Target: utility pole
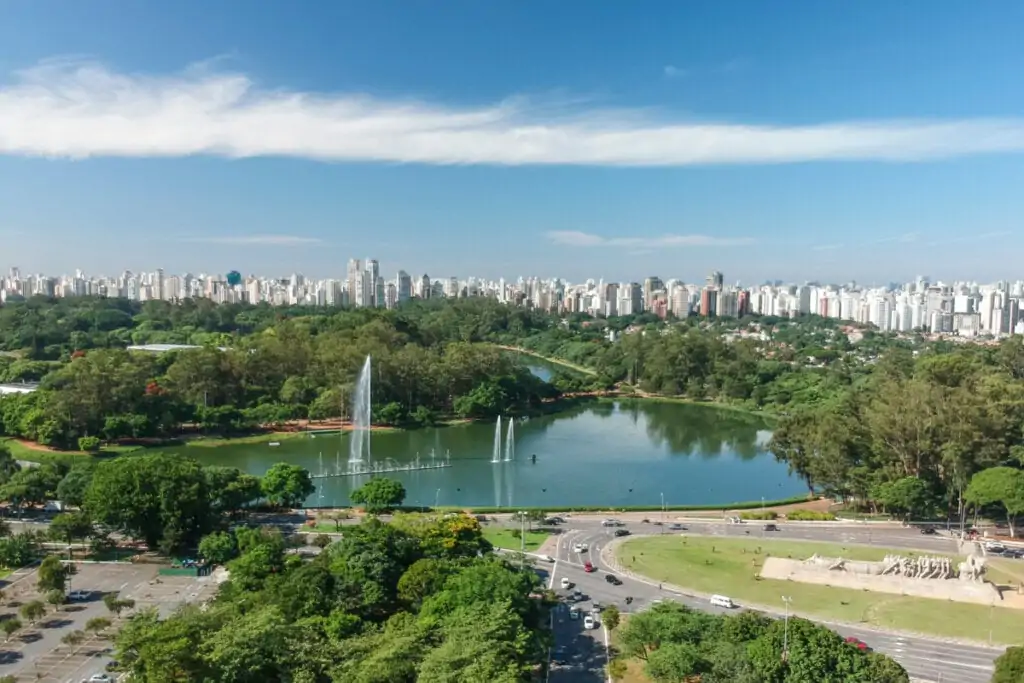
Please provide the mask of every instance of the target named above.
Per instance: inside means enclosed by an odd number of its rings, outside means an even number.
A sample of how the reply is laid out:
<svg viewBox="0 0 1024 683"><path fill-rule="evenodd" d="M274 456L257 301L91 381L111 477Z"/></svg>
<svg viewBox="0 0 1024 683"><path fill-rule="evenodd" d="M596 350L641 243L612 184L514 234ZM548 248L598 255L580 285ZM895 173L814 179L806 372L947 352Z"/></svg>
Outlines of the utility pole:
<svg viewBox="0 0 1024 683"><path fill-rule="evenodd" d="M660 494L661 498L661 519L662 523L660 531L663 535L664 531L665 514L666 512L664 494L663 492Z"/></svg>
<svg viewBox="0 0 1024 683"><path fill-rule="evenodd" d="M441 491L441 488L437 488L435 495L435 506L434 504L435 511L438 507L439 501L439 495Z"/></svg>
<svg viewBox="0 0 1024 683"><path fill-rule="evenodd" d="M521 541L520 568L522 570L524 566L525 558L525 521L526 515L524 511L519 512L521 528L521 533L520 537Z"/></svg>
<svg viewBox="0 0 1024 683"><path fill-rule="evenodd" d="M788 596L781 596L785 604L784 631L784 646L782 656L783 663L784 662L788 661L788 628L789 608L792 598Z"/></svg>

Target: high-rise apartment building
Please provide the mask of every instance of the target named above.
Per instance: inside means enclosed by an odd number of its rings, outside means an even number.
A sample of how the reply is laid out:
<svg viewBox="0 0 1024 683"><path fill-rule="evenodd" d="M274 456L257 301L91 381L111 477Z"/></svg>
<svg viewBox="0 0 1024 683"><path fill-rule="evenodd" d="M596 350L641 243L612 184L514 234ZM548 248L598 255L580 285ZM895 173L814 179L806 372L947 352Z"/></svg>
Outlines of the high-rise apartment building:
<svg viewBox="0 0 1024 683"><path fill-rule="evenodd" d="M412 279L408 273L401 269L397 274L395 285L397 302L401 303L409 300L412 296Z"/></svg>

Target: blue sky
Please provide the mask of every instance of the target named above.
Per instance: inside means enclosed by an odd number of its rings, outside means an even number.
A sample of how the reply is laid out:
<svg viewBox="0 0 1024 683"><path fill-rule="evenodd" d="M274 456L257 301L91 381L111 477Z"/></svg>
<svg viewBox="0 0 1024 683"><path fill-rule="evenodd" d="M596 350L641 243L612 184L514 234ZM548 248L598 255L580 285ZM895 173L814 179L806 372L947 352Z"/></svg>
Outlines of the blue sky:
<svg viewBox="0 0 1024 683"><path fill-rule="evenodd" d="M477 1L261 2L234 1L153 3L5 0L0 5L0 220L5 264L48 273L153 269L342 275L349 257L377 257L388 275L399 269L441 276L680 277L694 281L714 269L747 283L770 279L887 282L916 276L989 280L1024 276L1015 256L1024 246L1024 91L1022 87L1024 4L1009 2L806 3L561 0L554 2Z"/></svg>

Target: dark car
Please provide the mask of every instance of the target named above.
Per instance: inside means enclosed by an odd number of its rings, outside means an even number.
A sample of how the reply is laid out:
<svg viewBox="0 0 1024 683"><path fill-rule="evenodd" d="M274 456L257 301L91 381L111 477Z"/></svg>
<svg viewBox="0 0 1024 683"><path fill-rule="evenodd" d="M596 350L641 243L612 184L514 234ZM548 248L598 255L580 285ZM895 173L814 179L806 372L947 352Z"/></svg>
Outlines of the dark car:
<svg viewBox="0 0 1024 683"><path fill-rule="evenodd" d="M630 535L630 531L626 529L618 529L614 532L614 536L619 537L627 536Z"/></svg>
<svg viewBox="0 0 1024 683"><path fill-rule="evenodd" d="M622 581L617 577L608 573L605 577L606 582L616 586L622 585Z"/></svg>
<svg viewBox="0 0 1024 683"><path fill-rule="evenodd" d="M764 525L763 530L766 531L779 531L779 529L777 525L773 523L768 523Z"/></svg>
<svg viewBox="0 0 1024 683"><path fill-rule="evenodd" d="M924 535L933 535L937 533L934 527L927 526L922 528L921 526L920 533Z"/></svg>

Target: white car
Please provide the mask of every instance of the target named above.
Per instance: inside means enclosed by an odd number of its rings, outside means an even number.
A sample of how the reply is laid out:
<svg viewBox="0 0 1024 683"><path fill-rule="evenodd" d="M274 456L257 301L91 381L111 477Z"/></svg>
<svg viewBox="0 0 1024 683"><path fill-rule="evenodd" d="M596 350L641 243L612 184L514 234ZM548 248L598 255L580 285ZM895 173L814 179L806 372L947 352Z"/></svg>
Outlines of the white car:
<svg viewBox="0 0 1024 683"><path fill-rule="evenodd" d="M560 579L560 584L562 589L569 589L572 585L570 581L567 577L562 577L561 581Z"/></svg>
<svg viewBox="0 0 1024 683"><path fill-rule="evenodd" d="M87 678L88 683L112 683L113 679L110 675L103 673L93 674L88 680Z"/></svg>
<svg viewBox="0 0 1024 683"><path fill-rule="evenodd" d="M580 617L580 611L575 608L571 608L569 612L569 616L571 620L578 620Z"/></svg>
<svg viewBox="0 0 1024 683"><path fill-rule="evenodd" d="M584 619L584 628L588 630L596 628L596 622L591 615L587 615Z"/></svg>
<svg viewBox="0 0 1024 683"><path fill-rule="evenodd" d="M587 552L589 546L585 543L577 543L573 545L573 552L580 553Z"/></svg>
<svg viewBox="0 0 1024 683"><path fill-rule="evenodd" d="M548 555L540 555L539 558L543 561L550 563L554 563L555 562L554 558Z"/></svg>

